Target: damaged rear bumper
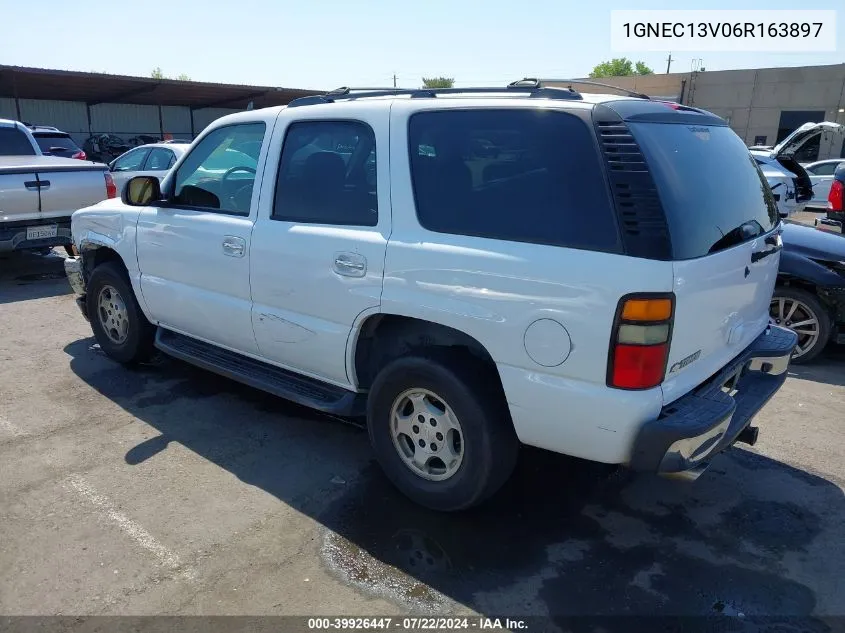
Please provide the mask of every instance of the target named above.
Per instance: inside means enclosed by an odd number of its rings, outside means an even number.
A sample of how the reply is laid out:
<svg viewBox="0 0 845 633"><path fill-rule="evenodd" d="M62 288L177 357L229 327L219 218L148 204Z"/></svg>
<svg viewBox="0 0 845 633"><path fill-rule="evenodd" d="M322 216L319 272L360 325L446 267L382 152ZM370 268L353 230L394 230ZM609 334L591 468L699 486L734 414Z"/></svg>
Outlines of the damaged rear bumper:
<svg viewBox="0 0 845 633"><path fill-rule="evenodd" d="M713 456L738 441L754 444L757 429L749 426L751 419L785 382L790 358L797 341L797 335L790 330L771 325L754 342L716 375L689 394L665 407L657 419L644 425L637 436L629 465L632 469L694 480L701 474Z"/></svg>

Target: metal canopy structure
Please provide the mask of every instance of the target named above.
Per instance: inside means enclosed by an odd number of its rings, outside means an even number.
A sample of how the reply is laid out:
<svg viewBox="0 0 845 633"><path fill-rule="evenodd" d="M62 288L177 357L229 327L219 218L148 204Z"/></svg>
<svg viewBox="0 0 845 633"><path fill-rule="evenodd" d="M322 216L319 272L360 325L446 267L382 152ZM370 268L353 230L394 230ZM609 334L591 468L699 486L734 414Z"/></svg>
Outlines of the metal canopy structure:
<svg viewBox="0 0 845 633"><path fill-rule="evenodd" d="M326 91L275 87L252 86L138 77L0 65L0 97L19 99L57 100L83 102L90 106L105 103L119 103L161 106L186 106L193 110L218 107L245 109L251 101L254 108L284 105L297 98L321 94Z"/></svg>

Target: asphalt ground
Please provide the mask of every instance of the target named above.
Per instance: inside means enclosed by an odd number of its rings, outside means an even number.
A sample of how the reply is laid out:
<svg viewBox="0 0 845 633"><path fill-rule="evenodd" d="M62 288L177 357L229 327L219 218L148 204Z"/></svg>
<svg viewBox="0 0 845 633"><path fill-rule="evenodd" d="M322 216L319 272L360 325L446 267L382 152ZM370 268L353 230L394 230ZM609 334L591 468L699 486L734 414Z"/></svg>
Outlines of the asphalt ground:
<svg viewBox="0 0 845 633"><path fill-rule="evenodd" d="M523 449L515 476L492 503L461 515L438 515L415 506L396 493L374 464L364 431L165 357L133 371L117 365L100 352L73 301L58 253L48 256L16 255L0 261L0 615L329 615L478 614L516 617L539 616L567 630L595 630L594 621L573 616L610 616L603 630L657 630L653 622L627 616L679 616L682 622L782 623L804 627L777 630L837 630L845 615L845 349L832 349L812 365L792 367L784 387L755 419L762 430L756 447L736 447L717 457L708 472L691 484L638 475L537 450Z"/></svg>

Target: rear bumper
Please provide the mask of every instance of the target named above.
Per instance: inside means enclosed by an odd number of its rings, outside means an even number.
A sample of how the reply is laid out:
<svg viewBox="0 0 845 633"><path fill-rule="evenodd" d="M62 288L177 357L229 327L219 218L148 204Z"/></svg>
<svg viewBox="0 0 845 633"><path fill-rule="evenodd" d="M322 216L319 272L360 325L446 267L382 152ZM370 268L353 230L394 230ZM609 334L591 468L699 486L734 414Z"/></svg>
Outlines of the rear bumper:
<svg viewBox="0 0 845 633"><path fill-rule="evenodd" d="M643 425L636 438L629 465L632 469L688 478L696 478L714 455L735 443L740 438L753 442L757 432L750 430L743 434L753 417L785 382L790 358L797 341L797 335L788 329L771 326L728 365L712 378L691 393L663 408L658 418Z"/></svg>
<svg viewBox="0 0 845 633"><path fill-rule="evenodd" d="M17 221L0 223L0 252L8 252L18 250L25 250L51 247L55 246L72 244L71 223L69 216L60 218L36 219L25 221ZM57 225L57 233L55 237L30 240L27 239L27 227L46 226L48 225Z"/></svg>

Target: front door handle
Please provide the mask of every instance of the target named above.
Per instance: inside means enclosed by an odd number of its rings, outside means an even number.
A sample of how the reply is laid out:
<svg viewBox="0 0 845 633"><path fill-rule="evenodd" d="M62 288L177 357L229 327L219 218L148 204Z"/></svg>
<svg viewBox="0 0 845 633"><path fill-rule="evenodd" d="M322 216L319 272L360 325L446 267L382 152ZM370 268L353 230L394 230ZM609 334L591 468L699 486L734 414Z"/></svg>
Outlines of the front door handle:
<svg viewBox="0 0 845 633"><path fill-rule="evenodd" d="M364 277L366 274L366 259L361 255L357 253L337 253L333 263L333 271L339 275L351 277Z"/></svg>
<svg viewBox="0 0 845 633"><path fill-rule="evenodd" d="M240 258L244 256L246 245L245 240L242 238L231 236L226 236L223 241L222 244L223 253L228 256Z"/></svg>

